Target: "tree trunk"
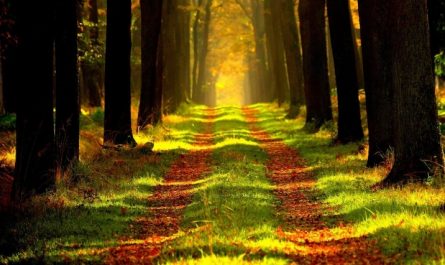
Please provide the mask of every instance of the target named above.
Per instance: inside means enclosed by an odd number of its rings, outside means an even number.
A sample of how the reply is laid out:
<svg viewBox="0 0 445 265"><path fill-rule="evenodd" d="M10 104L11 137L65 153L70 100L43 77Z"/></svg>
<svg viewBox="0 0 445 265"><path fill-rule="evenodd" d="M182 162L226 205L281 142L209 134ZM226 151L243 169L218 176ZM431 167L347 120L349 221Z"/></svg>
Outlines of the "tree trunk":
<svg viewBox="0 0 445 265"><path fill-rule="evenodd" d="M294 10L294 0L280 0L281 10L280 14L283 32L283 39L286 57L289 84L290 94L290 108L286 117L290 119L296 118L299 113L300 108L304 101L304 89L303 66L299 36Z"/></svg>
<svg viewBox="0 0 445 265"><path fill-rule="evenodd" d="M207 0L205 7L205 16L203 22L202 43L202 47L198 51L199 56L198 69L197 84L195 94L194 101L199 104L205 104L205 96L207 84L206 76L207 77L206 69L208 49L208 42L211 19L211 7L214 0Z"/></svg>
<svg viewBox="0 0 445 265"><path fill-rule="evenodd" d="M57 162L61 170L64 171L79 161L79 114L80 110L79 97L77 54L77 0L65 0L63 1L57 1L55 6L56 10L56 36L55 40L56 56L56 133Z"/></svg>
<svg viewBox="0 0 445 265"><path fill-rule="evenodd" d="M196 103L197 101L199 96L198 95L198 77L199 61L200 39L200 25L201 15L202 17L201 11L200 11L203 4L203 0L198 0L198 4L196 13L193 25L193 55L192 78L192 98Z"/></svg>
<svg viewBox="0 0 445 265"><path fill-rule="evenodd" d="M270 49L270 54L269 63L271 64L271 68L274 81L275 84L273 92L273 97L278 100L278 104L281 105L286 99L286 94L288 90L288 82L286 74L286 68L282 34L281 27L280 19L281 13L280 15L279 5L273 4L271 0L265 0L264 3L265 8L265 12L266 36L268 44L268 49Z"/></svg>
<svg viewBox="0 0 445 265"><path fill-rule="evenodd" d="M252 22L254 31L255 45L255 60L251 70L257 72L257 82L254 83L250 82L251 90L250 95L250 99L251 103L264 102L268 100L266 97L267 91L270 87L270 73L267 67L266 56L266 50L264 38L265 36L265 32L263 4L262 1L250 0L252 12Z"/></svg>
<svg viewBox="0 0 445 265"><path fill-rule="evenodd" d="M131 126L131 112L130 67L131 37L130 29L131 23L131 0L122 0L118 1L112 0L107 0L107 29L105 79L105 112L104 135L104 143L109 144L128 144L132 146L136 144L133 138Z"/></svg>
<svg viewBox="0 0 445 265"><path fill-rule="evenodd" d="M388 5L391 18L388 27L391 31L389 48L391 52L391 69L392 89L394 93L394 117L395 161L392 169L388 176L382 181L382 185L403 184L411 181L426 180L429 176L443 176L443 154L441 145L436 101L434 87L434 79L431 61L431 52L429 42L428 12L426 1L410 0L403 1L389 0ZM409 26L404 22L410 21Z"/></svg>
<svg viewBox="0 0 445 265"><path fill-rule="evenodd" d="M305 128L312 130L317 130L327 121L332 120L332 112L329 85L329 80L327 68L327 57L325 25L325 18L324 14L325 6L325 0L300 0L299 8L303 58L304 85L306 102L306 110L307 114Z"/></svg>
<svg viewBox="0 0 445 265"><path fill-rule="evenodd" d="M390 51L388 49L389 44L388 40L391 33L388 28L388 21L392 14L388 13L387 2L376 0L359 0L359 9L361 29L363 63L365 82L366 103L369 137L369 148L367 166L374 167L383 163L387 153L393 146L393 130L392 126L393 122L392 116L393 110L392 105L393 103L389 71L391 64L389 60Z"/></svg>
<svg viewBox="0 0 445 265"><path fill-rule="evenodd" d="M4 58L1 58L2 62L3 86L4 108L7 113L15 113L17 109L17 86L20 78L18 78L19 74L19 70L17 48L15 45L8 45L4 50Z"/></svg>
<svg viewBox="0 0 445 265"><path fill-rule="evenodd" d="M338 101L338 133L336 141L345 144L351 142L362 140L364 136L361 124L360 109L360 104L358 98L358 83L356 67L356 62L354 50L354 41L352 33L351 18L349 4L349 0L327 0L328 14L332 47L335 67Z"/></svg>
<svg viewBox="0 0 445 265"><path fill-rule="evenodd" d="M5 114L4 99L4 87L3 82L4 78L3 73L3 55L2 51L3 49L0 43L0 115L4 115Z"/></svg>
<svg viewBox="0 0 445 265"><path fill-rule="evenodd" d="M142 45L141 54L142 58L141 62L142 72L141 94L138 117L138 129L142 129L150 124L155 126L155 123L160 121L153 118L159 116L158 112L162 112L160 105L156 104L157 92L156 86L157 74L157 65L159 45L159 41L161 29L162 10L163 0L141 0L141 16L142 24L141 35Z"/></svg>
<svg viewBox="0 0 445 265"><path fill-rule="evenodd" d="M50 1L43 2L28 0L17 0L17 30L19 38L18 49L18 58L17 62L20 67L22 75L18 81L17 94L21 96L17 106L17 133L15 177L13 187L13 198L18 201L34 194L43 193L54 187L55 181L54 173L55 165L53 109L53 98L52 94L53 76L53 5Z"/></svg>
<svg viewBox="0 0 445 265"><path fill-rule="evenodd" d="M443 27L445 23L445 10L444 12L445 4L445 0L428 0L428 14L430 30L430 41L432 57L434 62L434 56L441 52L440 51L445 49L445 35Z"/></svg>

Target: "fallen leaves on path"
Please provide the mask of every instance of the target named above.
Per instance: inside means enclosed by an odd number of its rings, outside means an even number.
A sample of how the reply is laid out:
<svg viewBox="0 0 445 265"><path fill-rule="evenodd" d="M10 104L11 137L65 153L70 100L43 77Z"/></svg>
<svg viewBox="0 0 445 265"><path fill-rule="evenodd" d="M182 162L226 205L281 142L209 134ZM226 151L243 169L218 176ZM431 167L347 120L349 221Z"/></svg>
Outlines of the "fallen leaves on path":
<svg viewBox="0 0 445 265"><path fill-rule="evenodd" d="M136 238L124 238L120 240L120 245L109 250L109 255L106 261L107 264L152 264L153 260L160 254L164 244L176 238L178 233L180 233L180 226L184 210L192 201L193 190L197 181L210 171L210 165L211 149L206 147L210 147L213 141L212 126L215 115L215 110L209 109L206 114L206 118L209 122L205 122L205 131L201 134L196 134L193 145L205 147L190 152L180 156L171 166L167 173L165 174L163 183L155 187L152 195L148 198L147 202L149 214L136 220L136 224L132 226L135 231Z"/></svg>
<svg viewBox="0 0 445 265"><path fill-rule="evenodd" d="M282 239L295 243L295 249L287 249L286 254L298 264L389 264L395 261L383 255L372 240L368 240L365 236L359 237L354 236L353 227L340 222L333 228L329 228L325 222L323 217L325 205L310 198L316 182L311 173L307 172L303 160L297 151L287 146L279 139L275 139L267 132L260 128L256 117L257 111L251 108L243 108L243 112L249 125L251 135L267 153L269 157L266 167L268 176L276 187L274 193L281 203L277 210L284 222L283 227L277 227L277 236Z"/></svg>

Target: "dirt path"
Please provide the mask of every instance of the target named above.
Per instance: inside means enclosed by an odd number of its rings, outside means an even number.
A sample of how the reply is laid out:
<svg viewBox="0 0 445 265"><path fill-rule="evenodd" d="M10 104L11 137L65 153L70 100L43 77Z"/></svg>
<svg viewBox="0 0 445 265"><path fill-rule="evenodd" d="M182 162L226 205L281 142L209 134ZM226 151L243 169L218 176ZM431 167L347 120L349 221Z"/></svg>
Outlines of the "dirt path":
<svg viewBox="0 0 445 265"><path fill-rule="evenodd" d="M212 150L204 147L211 146L213 142L213 121L216 115L214 109L208 109L206 115L206 120L204 132L200 134L196 134L193 145L203 147L202 149L191 151L179 157L172 165L164 177L164 182L154 188L153 194L148 199L148 206L149 212L148 216L139 219L135 225L137 232L137 239L143 239L142 244L139 240L125 238L121 240L121 245L109 251L109 256L106 262L108 264L151 264L153 260L159 255L164 244L174 239L179 230L184 210L192 201L194 182L198 180L210 171L210 161Z"/></svg>
<svg viewBox="0 0 445 265"><path fill-rule="evenodd" d="M352 228L337 220L335 233L327 225L322 218L325 206L319 202L312 200L310 195L313 191L316 182L312 175L308 172L303 160L295 150L287 146L279 139L272 138L270 134L259 127L256 116L258 112L251 108L243 108L243 112L249 125L251 135L267 153L269 157L266 167L268 176L276 187L274 193L281 203L277 211L284 222L283 227L277 229L278 236L295 244L297 250L289 250L286 254L298 264L381 264L390 263L378 250L374 243L363 237L353 237Z"/></svg>

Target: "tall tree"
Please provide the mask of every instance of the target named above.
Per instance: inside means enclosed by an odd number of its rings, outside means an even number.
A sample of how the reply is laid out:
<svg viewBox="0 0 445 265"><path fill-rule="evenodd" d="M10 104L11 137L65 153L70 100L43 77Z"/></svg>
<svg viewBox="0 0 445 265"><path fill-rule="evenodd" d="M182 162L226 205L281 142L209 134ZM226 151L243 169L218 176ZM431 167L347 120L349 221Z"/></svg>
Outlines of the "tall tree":
<svg viewBox="0 0 445 265"><path fill-rule="evenodd" d="M206 75L207 77L206 71L206 67L208 51L209 35L212 11L211 9L213 0L208 0L205 4L205 12L204 17L202 21L202 30L201 41L198 41L198 66L197 75L196 86L193 92L193 99L195 102L203 104L205 102L206 82L207 84ZM203 42L200 46L199 42Z"/></svg>
<svg viewBox="0 0 445 265"><path fill-rule="evenodd" d="M78 162L79 154L79 114L80 110L79 97L77 53L77 10L78 0L55 1L56 15L55 45L56 51L56 125L55 129L56 135L57 161L61 170L65 170L73 164Z"/></svg>
<svg viewBox="0 0 445 265"><path fill-rule="evenodd" d="M141 51L142 81L141 94L137 124L139 129L142 129L150 124L153 125L161 121L155 117L161 117L161 102L157 102L157 99L162 99L156 94L162 93L157 86L157 79L162 77L158 76L158 59L160 36L161 28L162 10L163 0L140 0L142 26L141 33L142 47Z"/></svg>
<svg viewBox="0 0 445 265"><path fill-rule="evenodd" d="M255 87L255 92L251 96L253 102L264 102L268 100L267 96L268 92L267 91L270 87L271 79L270 72L267 66L265 36L264 11L264 5L262 1L250 0L250 2L252 13L252 23L254 31L255 45L255 60L252 60L257 73L257 83L258 87ZM250 85L253 85L252 81Z"/></svg>
<svg viewBox="0 0 445 265"><path fill-rule="evenodd" d="M299 13L301 33L303 57L304 84L306 103L306 128L318 130L326 121L332 120L332 112L329 85L329 80L327 68L327 56L325 26L325 0L300 0L299 7Z"/></svg>
<svg viewBox="0 0 445 265"><path fill-rule="evenodd" d="M393 147L393 130L392 126L393 100L389 71L391 64L389 57L388 40L391 33L388 28L388 21L393 15L388 12L387 1L375 0L358 0L361 29L363 63L365 83L366 103L369 137L369 147L367 165L369 167L374 167L384 162L386 153Z"/></svg>
<svg viewBox="0 0 445 265"><path fill-rule="evenodd" d="M193 53L192 76L192 99L197 101L198 95L197 96L198 91L197 89L198 85L198 76L200 49L200 23L202 15L201 9L202 9L203 4L203 0L197 0L196 2L195 0L196 9L196 13L194 17L193 28L192 32L193 46Z"/></svg>
<svg viewBox="0 0 445 265"><path fill-rule="evenodd" d="M285 49L287 69L290 93L290 108L286 118L294 119L298 115L300 107L304 102L304 89L303 66L301 51L298 28L296 23L294 1L292 0L280 0L280 4L281 10L279 15L282 25L283 34L282 35Z"/></svg>
<svg viewBox="0 0 445 265"><path fill-rule="evenodd" d="M437 55L441 51L445 50L445 28L444 30L445 24L445 0L428 0L428 14L430 29L430 36L431 50L432 56Z"/></svg>
<svg viewBox="0 0 445 265"><path fill-rule="evenodd" d="M364 136L361 123L360 110L360 105L358 97L358 91L359 87L358 82L356 66L356 61L354 49L354 41L352 33L351 17L349 4L349 0L327 0L327 6L330 30L331 41L333 53L335 69L338 99L338 134L336 140L341 143L347 143L362 140Z"/></svg>
<svg viewBox="0 0 445 265"><path fill-rule="evenodd" d="M104 134L104 142L107 144L128 144L133 147L136 143L132 135L131 122L131 112L130 67L131 35L130 33L131 19L131 0L107 0L107 26L106 49L105 82L105 111Z"/></svg>
<svg viewBox="0 0 445 265"><path fill-rule="evenodd" d="M284 48L280 19L281 16L278 4L273 4L271 0L265 0L264 5L265 27L266 31L267 47L269 51L269 55L268 60L272 74L273 84L273 98L277 100L279 104L284 103L288 89L288 82L286 72L287 72L286 68Z"/></svg>
<svg viewBox="0 0 445 265"><path fill-rule="evenodd" d="M16 19L16 3L12 0L1 0L0 3L1 8L0 9L0 47L2 55L0 58L2 66L1 73L3 94L2 92L4 110L8 113L12 113L16 112L17 84L19 73L19 69L17 61L17 48L16 41L17 43L16 28L14 22Z"/></svg>
<svg viewBox="0 0 445 265"><path fill-rule="evenodd" d="M55 182L54 172L55 166L53 111L53 99L52 95L53 73L53 3L48 1L18 0L14 3L17 5L17 30L19 39L18 44L18 65L20 66L22 77L18 80L17 93L22 96L18 102L17 111L16 171L13 187L13 196L17 201L36 193L42 193L52 188Z"/></svg>
<svg viewBox="0 0 445 265"><path fill-rule="evenodd" d="M392 89L394 93L394 132L395 146L394 150L395 160L392 170L382 182L383 185L406 183L415 180L425 180L431 176L443 175L443 154L441 145L436 101L434 87L434 79L431 61L431 53L429 41L428 10L426 1L410 0L403 1L389 0L388 6L391 19L388 27L392 33L389 37L389 48L391 52L390 58L392 67L390 68ZM405 21L411 21L407 25Z"/></svg>

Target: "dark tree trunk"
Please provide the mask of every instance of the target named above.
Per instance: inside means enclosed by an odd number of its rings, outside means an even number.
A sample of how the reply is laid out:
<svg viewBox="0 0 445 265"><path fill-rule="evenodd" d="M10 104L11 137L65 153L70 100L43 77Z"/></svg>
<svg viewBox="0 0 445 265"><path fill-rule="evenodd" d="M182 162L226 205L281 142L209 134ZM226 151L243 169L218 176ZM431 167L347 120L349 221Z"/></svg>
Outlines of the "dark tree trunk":
<svg viewBox="0 0 445 265"><path fill-rule="evenodd" d="M366 103L369 137L369 149L367 167L374 167L381 164L385 161L385 156L389 150L393 147L393 133L392 122L393 104L389 73L391 65L389 60L388 39L391 33L388 28L388 21L393 15L388 13L387 2L376 0L359 0L359 9L361 29L363 63L365 82Z"/></svg>
<svg viewBox="0 0 445 265"><path fill-rule="evenodd" d="M445 49L445 33L443 28L445 25L445 0L428 0L428 12L430 31L430 41L432 57L433 57Z"/></svg>
<svg viewBox="0 0 445 265"><path fill-rule="evenodd" d="M142 43L141 48L142 58L141 62L142 70L142 81L141 94L138 117L138 128L142 129L150 124L154 125L160 121L154 118L163 110L160 109L160 105L156 104L157 95L156 93L158 92L156 83L157 77L157 65L159 45L159 41L161 29L162 10L163 0L141 0L141 18L142 22L141 37Z"/></svg>
<svg viewBox="0 0 445 265"><path fill-rule="evenodd" d="M203 0L198 0L198 7L193 24L193 31L192 35L193 39L193 55L192 78L192 98L196 103L199 97L198 92L199 94L198 87L198 77L199 61L200 53L199 55L200 47L200 25L201 15L202 17L201 11L200 11L203 4Z"/></svg>
<svg viewBox="0 0 445 265"><path fill-rule="evenodd" d="M8 45L4 50L4 57L0 58L2 61L3 86L4 106L6 113L15 113L17 109L17 88L19 80L19 76L20 68L18 64L18 58L17 49L16 45Z"/></svg>
<svg viewBox="0 0 445 265"><path fill-rule="evenodd" d="M251 70L257 73L256 81L255 83L251 82L250 83L251 88L250 97L252 103L264 102L268 100L266 97L267 91L270 87L270 73L267 67L266 56L266 50L264 36L265 38L265 31L263 5L262 1L250 0L252 12L252 22L254 31L255 45L255 60L253 63Z"/></svg>
<svg viewBox="0 0 445 265"><path fill-rule="evenodd" d="M208 49L209 35L211 19L211 8L213 0L207 0L205 7L205 16L203 22L202 40L202 45L198 52L199 56L198 69L197 83L196 90L194 94L194 98L193 98L195 102L201 104L205 104L205 95L207 86L207 82L206 78L207 76L206 69Z"/></svg>
<svg viewBox="0 0 445 265"><path fill-rule="evenodd" d="M362 140L364 136L361 124L360 109L360 105L358 97L358 83L356 67L356 62L354 50L354 41L352 33L351 18L349 4L349 0L327 0L328 14L332 47L335 67L338 101L338 133L336 141L345 144L351 142Z"/></svg>
<svg viewBox="0 0 445 265"><path fill-rule="evenodd" d="M401 184L417 180L425 180L431 176L443 176L443 153L441 148L437 109L434 87L434 79L431 61L431 52L429 42L429 32L426 1L410 0L403 1L389 0L388 4L391 20L388 26L391 31L389 50L390 48L392 66L391 70L392 86L394 93L394 117L395 161L392 169L388 176L382 181L382 185L395 184ZM405 23L410 20L410 24Z"/></svg>
<svg viewBox="0 0 445 265"><path fill-rule="evenodd" d="M303 58L304 86L306 102L306 129L318 130L326 121L332 120L332 112L329 85L329 80L327 68L327 53L326 44L325 21L324 11L325 9L325 0L300 0L299 8Z"/></svg>
<svg viewBox="0 0 445 265"><path fill-rule="evenodd" d="M265 0L264 3L265 12L266 37L270 56L268 59L271 66L271 71L274 84L273 89L273 98L277 100L279 104L284 103L288 89L288 83L286 73L286 67L284 55L284 51L283 42L280 19L279 8L276 4L272 4L272 0Z"/></svg>
<svg viewBox="0 0 445 265"><path fill-rule="evenodd" d="M4 81L3 72L3 55L2 51L3 49L0 43L0 115L4 115L5 113L4 96L4 84L3 79Z"/></svg>
<svg viewBox="0 0 445 265"><path fill-rule="evenodd" d="M105 78L105 112L104 135L104 142L108 144L123 144L136 145L132 134L131 123L131 112L130 67L131 37L130 31L131 21L131 0L109 0L107 3L107 30Z"/></svg>
<svg viewBox="0 0 445 265"><path fill-rule="evenodd" d="M77 51L77 0L56 1L56 36L55 40L56 56L56 142L58 166L63 171L79 161L79 114L80 110L79 97Z"/></svg>
<svg viewBox="0 0 445 265"><path fill-rule="evenodd" d="M177 86L176 103L177 107L182 103L186 101L188 97L188 93L190 89L190 55L189 57L190 49L190 38L189 34L190 28L189 22L190 20L189 16L189 12L183 8L189 5L188 0L182 0L177 2L176 9L176 21L174 31L175 29L177 52L177 56L175 65L177 69L176 73L177 75ZM181 65L181 67L177 67L177 65Z"/></svg>
<svg viewBox="0 0 445 265"><path fill-rule="evenodd" d="M164 23L162 29L162 41L165 48L163 55L164 66L163 91L164 108L163 109L164 113L170 113L174 112L177 106L177 91L178 77L177 72L176 61L178 54L176 39L176 22L177 18L176 7L176 2L172 1L164 1L163 13L162 17Z"/></svg>
<svg viewBox="0 0 445 265"><path fill-rule="evenodd" d="M286 117L290 119L296 118L299 113L300 108L304 101L304 89L303 66L300 43L299 38L299 34L296 22L294 7L294 0L281 0L281 10L280 15L283 32L283 39L286 57L289 84L290 94L290 108Z"/></svg>
<svg viewBox="0 0 445 265"><path fill-rule="evenodd" d="M0 11L0 22L3 32L0 36L0 44L1 54L0 58L2 66L1 73L3 94L2 92L3 102L3 108L6 113L15 113L17 106L16 99L17 101L17 85L19 74L19 69L17 59L17 46L15 42L17 38L16 33L16 28L14 23L16 15L16 2L12 0L8 0L0 3L0 5L4 5Z"/></svg>
<svg viewBox="0 0 445 265"><path fill-rule="evenodd" d="M18 102L17 111L17 125L16 168L13 189L13 196L14 200L20 200L35 194L42 193L54 187L55 181L55 161L52 87L53 83L53 5L50 1L17 0L17 29L19 38L18 51L18 63L22 74L17 87L17 94L22 96Z"/></svg>

